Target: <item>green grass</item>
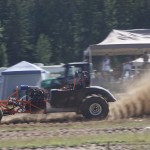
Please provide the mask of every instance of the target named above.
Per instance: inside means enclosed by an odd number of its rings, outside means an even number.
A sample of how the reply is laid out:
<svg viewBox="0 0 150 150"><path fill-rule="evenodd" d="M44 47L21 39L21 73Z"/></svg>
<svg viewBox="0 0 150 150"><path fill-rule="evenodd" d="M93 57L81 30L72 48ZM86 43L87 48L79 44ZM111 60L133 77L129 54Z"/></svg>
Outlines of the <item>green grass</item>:
<svg viewBox="0 0 150 150"><path fill-rule="evenodd" d="M80 124L77 124L73 125L75 124L70 125L70 128L78 129L79 128L84 128L89 127L87 128L92 128L93 126L100 129L101 127L101 129L104 128L118 128L133 127L145 127L150 126L150 120L146 119L136 119L132 120L126 119L124 120L108 121L89 121L85 123L86 122L84 122Z"/></svg>
<svg viewBox="0 0 150 150"><path fill-rule="evenodd" d="M55 137L57 136L51 137L43 137L37 136L36 138L30 137L25 137L16 139L11 138L3 139L0 140L0 148L6 147L7 148L11 147L12 148L36 147L53 146L78 146L84 144L93 144L91 143L99 144L103 144L112 143L117 144L121 143L126 144L149 144L150 146L150 131L144 132L139 133L141 132L136 133L128 131L129 132L122 132L103 133L98 135L96 134L89 134L89 133L82 135L83 134L72 136L74 135L65 135L62 137ZM57 131L61 132L61 129L77 129L75 130L82 129L116 129L128 127L140 127L144 128L150 126L150 120L148 119L133 119L135 120L131 120L109 121L93 121L81 122L59 123L57 124L53 123L42 124L29 125L31 124L25 125L4 125L0 125L0 133L2 132L6 132L28 131L37 130L37 132L40 131L45 131L45 132L50 130L54 132Z"/></svg>
<svg viewBox="0 0 150 150"><path fill-rule="evenodd" d="M44 137L28 138L30 137L23 139L6 139L8 140L1 139L0 144L0 148L5 147L19 148L28 147L33 147L52 146L78 146L84 144L89 144L93 143L98 144L107 144L108 142L111 143L115 144L119 143L130 144L150 144L150 134L148 133L118 133L114 134L109 134L91 135L86 135L82 136L78 135L79 136L57 137Z"/></svg>

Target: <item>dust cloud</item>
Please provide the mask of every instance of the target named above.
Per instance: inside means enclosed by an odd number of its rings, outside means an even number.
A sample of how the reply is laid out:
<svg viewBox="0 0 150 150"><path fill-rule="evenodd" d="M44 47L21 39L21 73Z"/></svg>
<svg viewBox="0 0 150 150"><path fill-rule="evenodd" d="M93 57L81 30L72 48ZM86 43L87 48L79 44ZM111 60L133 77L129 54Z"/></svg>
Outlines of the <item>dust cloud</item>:
<svg viewBox="0 0 150 150"><path fill-rule="evenodd" d="M58 113L42 114L18 114L6 116L2 118L1 124L19 123L31 123L29 122L38 123L55 123L59 122L58 123L74 121L82 121L83 119L84 118L79 115L76 115L76 113L68 112L70 113Z"/></svg>
<svg viewBox="0 0 150 150"><path fill-rule="evenodd" d="M147 73L144 73L132 81L131 81L127 84L126 85L126 91L119 97L118 101L110 105L110 109L109 116L108 118L113 120L116 119L120 119L133 117L137 117L150 114L150 80L150 72L145 72Z"/></svg>

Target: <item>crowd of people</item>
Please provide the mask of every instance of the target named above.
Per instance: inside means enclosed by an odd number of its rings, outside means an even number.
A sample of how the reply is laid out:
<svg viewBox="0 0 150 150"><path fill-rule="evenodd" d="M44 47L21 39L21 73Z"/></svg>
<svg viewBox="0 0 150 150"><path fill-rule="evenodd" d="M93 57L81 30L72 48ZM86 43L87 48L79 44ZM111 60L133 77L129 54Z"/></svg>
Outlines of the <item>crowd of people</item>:
<svg viewBox="0 0 150 150"><path fill-rule="evenodd" d="M114 73L115 75L115 71L112 67L112 62L110 57L107 53L103 58L102 61L101 66L99 71L95 71L95 79L93 80L95 83L96 84L101 84L98 82L110 82L115 80ZM133 68L132 59L130 57L126 57L124 61L121 65L120 70L121 68L120 73L120 78L123 79L130 78L133 74ZM149 54L148 56L147 52L144 52L142 56L141 56L143 59L143 66L142 64L141 69L145 69L146 65L147 66L149 58Z"/></svg>

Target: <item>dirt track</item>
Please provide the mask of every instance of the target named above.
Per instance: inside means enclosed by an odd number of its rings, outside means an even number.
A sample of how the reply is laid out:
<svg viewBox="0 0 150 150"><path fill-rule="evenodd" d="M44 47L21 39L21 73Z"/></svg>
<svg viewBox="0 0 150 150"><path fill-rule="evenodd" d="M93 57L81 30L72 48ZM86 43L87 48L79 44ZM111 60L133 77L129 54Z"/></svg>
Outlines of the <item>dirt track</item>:
<svg viewBox="0 0 150 150"><path fill-rule="evenodd" d="M85 136L89 134L92 135L100 135L104 133L108 134L121 133L138 133L149 132L150 134L150 127L141 126L137 127L124 127L118 128L116 127L115 129L110 127L108 128L98 128L100 124L108 121L88 121L84 120L81 116L78 116L73 113L65 113L63 114L52 114L45 116L47 115L29 115L28 117L25 115L19 115L4 117L0 126L1 130L0 136L2 140L3 139L8 140L13 138L18 139L22 138L23 139L40 137L46 137L50 138L53 137L58 137L77 136L80 134L85 135ZM21 148L25 150L34 149L43 150L41 149L48 150L80 150L121 150L130 150L136 147L136 145L128 145L120 143L117 144L113 144L109 143L105 145L104 144L100 145L96 144L92 143L94 144L82 145L77 147L71 146L73 147L65 147L63 146L59 147L49 146L45 147L41 147ZM150 145L140 145L141 149L144 150L148 150L150 149ZM79 128L68 128L68 127L73 125L78 126L82 126ZM48 130L40 130L41 128L50 129ZM59 127L54 130L50 130L54 127ZM149 118L145 119L150 122ZM29 130L25 130L29 128L33 128ZM7 150L7 148L5 148L1 150ZM18 130L19 126L21 128ZM141 120L143 119L139 119L137 120ZM5 129L9 128L9 130ZM18 150L17 147L16 150Z"/></svg>

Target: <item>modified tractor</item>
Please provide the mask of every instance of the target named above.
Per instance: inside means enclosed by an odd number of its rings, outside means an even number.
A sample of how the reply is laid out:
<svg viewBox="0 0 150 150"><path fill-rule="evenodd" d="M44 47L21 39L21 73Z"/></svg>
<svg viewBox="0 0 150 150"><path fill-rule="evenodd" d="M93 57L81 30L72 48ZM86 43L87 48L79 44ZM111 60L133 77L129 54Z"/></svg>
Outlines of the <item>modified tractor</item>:
<svg viewBox="0 0 150 150"><path fill-rule="evenodd" d="M65 69L64 76L58 79L59 83L59 89L46 89L38 87L30 86L26 85L22 85L16 88L16 91L5 100L0 100L0 121L3 115L10 115L18 113L32 113L30 114L39 113L43 113L66 112L75 112L82 115L86 118L90 119L94 118L103 119L107 117L109 110L109 102L115 102L116 98L106 89L102 87L98 86L90 86L91 80L91 64L87 62L79 62L75 63L69 63L64 65Z"/></svg>

